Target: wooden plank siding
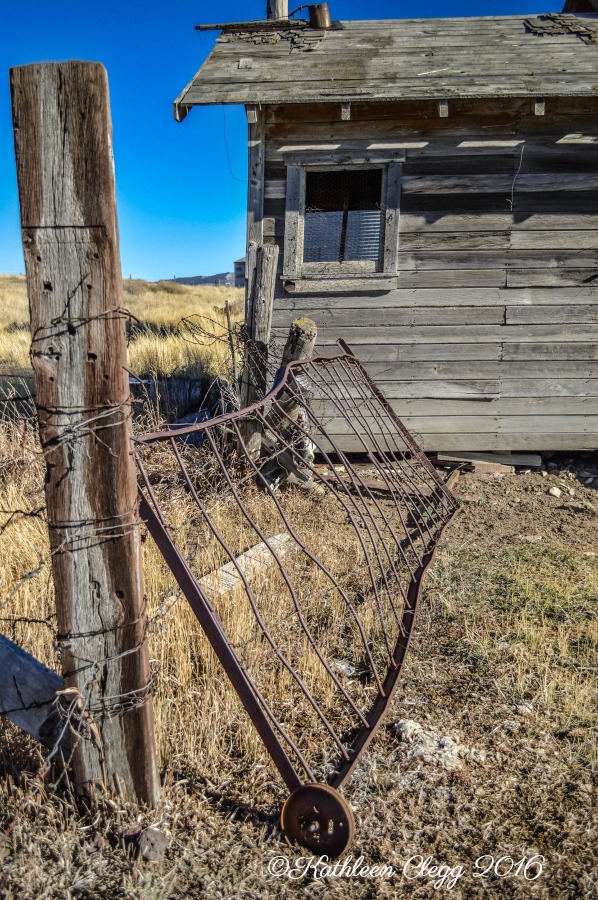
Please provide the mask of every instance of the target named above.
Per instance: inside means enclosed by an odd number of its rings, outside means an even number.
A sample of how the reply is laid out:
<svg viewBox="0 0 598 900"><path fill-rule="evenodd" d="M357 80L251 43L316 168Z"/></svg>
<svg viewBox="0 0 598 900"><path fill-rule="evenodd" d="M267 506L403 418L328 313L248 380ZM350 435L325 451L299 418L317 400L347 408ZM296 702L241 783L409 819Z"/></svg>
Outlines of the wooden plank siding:
<svg viewBox="0 0 598 900"><path fill-rule="evenodd" d="M352 103L350 121L344 121L326 104L269 106L266 111L264 241L278 244L284 258L287 163L331 150L346 152L347 159L371 150L404 153L400 198L398 272L394 289L324 290L286 296L278 279L272 331L282 338L295 318L305 314L318 322L318 350L327 355L334 351L337 338L342 337L355 349L407 425L420 436L427 450L485 450L576 449L598 447L598 99L547 100L545 116L535 116L529 99L456 100L447 118L439 118L436 103ZM346 449L358 449L354 435L344 435Z"/></svg>

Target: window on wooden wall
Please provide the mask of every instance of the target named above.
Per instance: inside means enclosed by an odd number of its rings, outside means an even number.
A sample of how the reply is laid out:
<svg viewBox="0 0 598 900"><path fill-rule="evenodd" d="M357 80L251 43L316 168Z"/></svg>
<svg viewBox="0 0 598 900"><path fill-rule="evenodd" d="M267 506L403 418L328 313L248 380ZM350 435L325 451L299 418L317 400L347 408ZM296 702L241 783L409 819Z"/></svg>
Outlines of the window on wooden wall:
<svg viewBox="0 0 598 900"><path fill-rule="evenodd" d="M346 170L306 172L306 194L305 199L303 263L330 262L334 263L355 262L375 263L377 269L380 265L382 225L382 169L373 169L364 171Z"/></svg>
<svg viewBox="0 0 598 900"><path fill-rule="evenodd" d="M398 226L401 164L394 160L365 165L338 166L288 165L287 177L283 279L287 290L338 290L341 280L345 289L378 289L395 286L398 261Z"/></svg>

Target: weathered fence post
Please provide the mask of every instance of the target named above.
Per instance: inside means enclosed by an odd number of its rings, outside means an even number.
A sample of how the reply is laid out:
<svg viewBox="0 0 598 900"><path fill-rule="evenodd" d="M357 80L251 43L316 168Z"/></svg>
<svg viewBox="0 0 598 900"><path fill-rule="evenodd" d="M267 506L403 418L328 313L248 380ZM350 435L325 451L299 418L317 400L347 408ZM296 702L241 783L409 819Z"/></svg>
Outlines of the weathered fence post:
<svg viewBox="0 0 598 900"><path fill-rule="evenodd" d="M158 800L159 784L156 761L138 521L136 477L131 444L132 433L117 222L107 75L100 63L71 62L20 67L11 70L14 134L32 335L32 356L41 442L46 461L46 497L64 684L79 691L96 729L82 728L72 756L77 789L87 794L97 784L126 791L129 796L152 805Z"/></svg>
<svg viewBox="0 0 598 900"><path fill-rule="evenodd" d="M278 257L279 250L277 245L268 245L258 246L252 243L248 246L247 265L246 329L248 340L245 350L243 370L241 381L241 406L245 408L264 396L267 386L268 343L270 336ZM247 420L244 426L244 439L247 449L253 454L259 452L260 440L260 430L257 422Z"/></svg>
<svg viewBox="0 0 598 900"><path fill-rule="evenodd" d="M291 326L283 352L281 366L285 366L288 362L309 358L313 353L317 336L317 328L314 321L306 317L302 317L294 321Z"/></svg>

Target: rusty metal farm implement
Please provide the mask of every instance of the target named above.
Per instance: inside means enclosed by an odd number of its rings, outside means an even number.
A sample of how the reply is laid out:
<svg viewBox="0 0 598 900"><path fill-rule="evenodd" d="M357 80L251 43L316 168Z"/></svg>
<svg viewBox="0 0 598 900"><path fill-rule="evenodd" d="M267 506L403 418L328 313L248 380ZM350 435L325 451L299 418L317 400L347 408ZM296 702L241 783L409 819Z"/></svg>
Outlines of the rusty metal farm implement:
<svg viewBox="0 0 598 900"><path fill-rule="evenodd" d="M349 348L340 342L342 352L332 358L318 357L290 363L279 374L271 391L255 405L191 426L138 437L142 516L289 791L281 813L281 826L287 838L321 854L338 855L347 847L355 831L352 811L340 792L375 733L393 697L411 637L422 580L443 531L458 507L454 497ZM158 468L177 484L186 505L184 518L201 536L201 551L192 559L171 508L163 501L151 473ZM350 447L361 455L358 465L342 447Z"/></svg>

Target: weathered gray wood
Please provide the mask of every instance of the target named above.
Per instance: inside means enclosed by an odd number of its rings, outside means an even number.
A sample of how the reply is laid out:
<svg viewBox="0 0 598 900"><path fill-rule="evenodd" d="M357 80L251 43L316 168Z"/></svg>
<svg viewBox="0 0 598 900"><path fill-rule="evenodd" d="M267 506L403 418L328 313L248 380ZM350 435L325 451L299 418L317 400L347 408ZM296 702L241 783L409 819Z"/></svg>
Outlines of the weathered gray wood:
<svg viewBox="0 0 598 900"><path fill-rule="evenodd" d="M534 307L538 306L557 307L598 304L598 286L587 285L572 291L568 288L472 288L450 289L437 288L423 289L400 289L369 294L366 302L362 293L350 294L335 298L289 294L275 304L275 316L289 316L289 322L294 315L318 312L334 314L338 312L363 309L365 303L368 309L376 310L389 308L394 309L476 307Z"/></svg>
<svg viewBox="0 0 598 900"><path fill-rule="evenodd" d="M530 306L510 308L506 308L505 322L510 325L523 324L538 324L563 323L592 324L598 322L598 304L586 304L584 305L571 305L562 307L556 306Z"/></svg>
<svg viewBox="0 0 598 900"><path fill-rule="evenodd" d="M527 174L457 175L403 176L403 190L404 194L427 193L459 193L463 192L486 193L504 193L510 196L513 189L517 192L538 192L556 190L563 191L598 190L598 172L588 173L571 173L556 187L551 173Z"/></svg>
<svg viewBox="0 0 598 900"><path fill-rule="evenodd" d="M363 342L357 334L349 342L365 363L389 364L401 362L486 361L540 361L543 367L545 361L598 361L598 343L594 341L569 342L562 337L547 338L545 342L516 341L512 343L504 343L499 340L487 343L477 341L444 343L431 340L427 343L410 342L393 334L388 340L375 343ZM331 355L337 351L336 337L331 333L319 341L318 354ZM285 338L285 330L275 328L272 335L281 341ZM537 368L530 373L537 376Z"/></svg>
<svg viewBox="0 0 598 900"><path fill-rule="evenodd" d="M539 268L531 267L507 269L507 274L506 286L515 288L531 286L544 287L556 287L569 286L575 288L595 285L597 281L596 267L587 266L582 268L568 267L555 267Z"/></svg>
<svg viewBox="0 0 598 900"><path fill-rule="evenodd" d="M551 359L546 365L536 366L532 361L453 360L378 362L368 362L368 371L375 380L382 383L398 382L406 392L419 390L434 391L434 383L439 382L443 390L475 390L476 384L500 384L501 396L549 396L557 394L564 396L593 396L598 385L598 347L595 360L569 360ZM421 388L410 388L411 381L417 382Z"/></svg>
<svg viewBox="0 0 598 900"><path fill-rule="evenodd" d="M327 310L321 309L317 312L321 328L332 327L339 329L350 327L378 328L384 326L391 328L403 326L444 325L503 324L505 317L505 308L501 306L459 307L417 307L413 309L395 307L364 307L363 302L361 308L344 309L336 306ZM286 309L284 312L277 311L273 318L273 324L277 326L285 324L288 317ZM584 321L592 321L593 306L581 307L591 311Z"/></svg>
<svg viewBox="0 0 598 900"><path fill-rule="evenodd" d="M386 326L393 329L405 326L425 326L462 325L467 328L473 325L496 325L593 324L598 323L598 308L597 304L569 305L561 307L554 305L509 307L499 305L491 306L421 307L417 306L411 309L394 306L380 306L364 307L362 302L361 308L351 307L347 309L337 306L317 311L322 328L330 326L340 329L360 327L375 328ZM273 319L274 327L283 326L288 323L289 310L276 310ZM306 311L316 312L308 307Z"/></svg>
<svg viewBox="0 0 598 900"><path fill-rule="evenodd" d="M565 402L561 396L504 398L496 394L480 395L463 399L453 396L430 399L424 397L408 398L395 396L393 386L382 383L380 387L399 412L402 418L416 417L419 421L430 417L446 417L445 428L450 431L453 425L459 430L458 421L462 417L469 417L479 420L491 419L500 422L511 417L522 417L528 415L533 418L539 416L553 416L555 419L588 415L596 412L598 405L596 396L570 397ZM314 400L312 404L314 412L322 416L326 421L329 413L329 404ZM442 430L434 426L435 431Z"/></svg>
<svg viewBox="0 0 598 900"><path fill-rule="evenodd" d="M582 378L562 379L557 377L537 379L532 377L528 367L527 377L519 378L504 378L489 378L452 380L440 379L432 379L425 381L419 381L402 377L403 366L398 366L392 377L387 379L383 373L376 381L386 396L396 399L445 400L463 400L472 399L484 401L506 400L523 397L526 401L539 398L559 401L562 410L562 397L580 399L595 404L598 397L598 369L592 378ZM514 364L502 363L497 367L499 371ZM454 406L446 408L454 413ZM567 403L567 412L572 411ZM552 374L550 365L548 373Z"/></svg>
<svg viewBox="0 0 598 900"><path fill-rule="evenodd" d="M268 46L267 64L259 71L234 68L238 61L238 41L221 41L181 97L186 104L223 102L301 103L317 101L344 102L361 100L444 99L477 96L550 97L556 95L591 95L594 88L595 58L594 47L563 29L562 33L541 38L525 29L525 16L497 19L466 18L458 27L451 19L354 22L343 22L343 30L326 32L326 39L307 53L295 54L293 67L288 67L288 44L285 40ZM246 42L247 50L259 59L263 48ZM584 24L591 31L598 27L584 18ZM528 115L534 116L528 99ZM534 117L542 123L546 117Z"/></svg>
<svg viewBox="0 0 598 900"><path fill-rule="evenodd" d="M264 112L262 107L256 107L256 121L248 121L248 185L247 208L247 246L251 243L262 244L263 240L264 175L265 157L265 135Z"/></svg>
<svg viewBox="0 0 598 900"><path fill-rule="evenodd" d="M79 690L100 734L100 746L88 730L74 748L73 761L77 788L86 792L95 783L121 787L132 797L153 806L160 790L155 753L152 707L148 691L150 677L143 592L125 334L107 79L103 66L93 63L71 62L20 67L11 70L14 134L32 334L32 354L41 443L47 466L46 497L63 673L66 686Z"/></svg>
<svg viewBox="0 0 598 900"><path fill-rule="evenodd" d="M407 234L424 233L431 236L434 232L465 232L469 233L479 230L485 232L510 231L513 238L513 246L518 246L515 235L521 235L517 240L525 241L524 232L539 232L546 230L562 234L567 230L593 232L598 226L598 213L590 212L573 214L562 211L558 211L544 213L538 212L519 218L508 212L473 214L456 210L437 216L432 213L407 212L404 208L401 215L401 232ZM570 237L563 237L568 242L572 241ZM530 244L520 244L530 249Z"/></svg>
<svg viewBox="0 0 598 900"><path fill-rule="evenodd" d="M551 427L548 421L545 432L527 434L519 431L512 433L498 433L494 431L461 433L456 430L446 433L421 432L415 435L420 445L428 452L442 451L503 451L592 450L596 445L598 435L579 433L563 433L547 430ZM351 435L334 435L335 438L341 440L344 452L363 452L363 444ZM331 451L333 446L323 446L324 450Z"/></svg>
<svg viewBox="0 0 598 900"><path fill-rule="evenodd" d="M244 366L241 381L241 402L243 407L249 406L265 395L267 387L268 363L268 344L270 337L275 283L279 250L277 245L257 246L251 243L248 248L247 261L250 267L248 271L248 303L246 317L246 328L249 341L245 349ZM260 445L260 424L250 419L245 423L244 440L246 447L251 454L258 453Z"/></svg>
<svg viewBox="0 0 598 900"><path fill-rule="evenodd" d="M0 634L0 716L4 715L25 732L51 749L58 747L67 757L70 750L70 734L65 715L61 716L61 707L58 692L64 689L63 679L5 636Z"/></svg>
<svg viewBox="0 0 598 900"><path fill-rule="evenodd" d="M367 272L361 273L351 272L347 273L343 270L335 274L323 274L319 276L311 273L293 276L285 273L283 277L283 281L285 292L291 291L291 294L311 294L352 292L381 291L389 291L395 289L399 283L398 276L387 275L386 273Z"/></svg>
<svg viewBox="0 0 598 900"><path fill-rule="evenodd" d="M598 215L595 222L596 228L588 231L572 230L555 231L551 230L518 232L506 230L500 231L455 231L409 232L401 231L400 240L402 251L422 251L426 253L439 250L443 251L506 250L561 250L565 249L578 252L584 249L597 249L597 241Z"/></svg>
<svg viewBox="0 0 598 900"><path fill-rule="evenodd" d="M399 240L400 204L402 177L402 165L398 163L388 163L385 170L384 208L384 237L383 272L391 274L397 272L399 267Z"/></svg>
<svg viewBox="0 0 598 900"><path fill-rule="evenodd" d="M550 414L497 416L460 415L452 416L440 415L420 416L405 412L401 401L394 401L392 405L406 427L417 435L434 434L450 435L455 434L505 434L526 436L548 434L586 434L586 446L595 445L598 438L598 416L580 414L555 416ZM351 426L339 418L335 420L330 417L326 430L331 434L351 434ZM379 433L379 426L371 415L367 422L375 433ZM536 449L552 449L545 443L536 443ZM359 429L359 420L355 417L354 423ZM514 449L518 445L514 444L507 449ZM468 449L473 449L473 442ZM440 449L440 445L433 449Z"/></svg>
<svg viewBox="0 0 598 900"><path fill-rule="evenodd" d="M234 560L225 564L215 571L199 579L198 583L209 599L213 599L228 593L239 587L243 587L244 583L240 573L250 582L258 576L265 574L275 561L274 552L280 560L288 550L297 546L293 541L289 544L290 536L287 531L268 538L268 547L264 541L250 548Z"/></svg>
<svg viewBox="0 0 598 900"><path fill-rule="evenodd" d="M544 269L551 268L580 269L587 268L591 270L598 268L598 248L594 247L590 249L550 250L521 250L505 252L501 250L477 250L473 252L454 251L412 252L400 253L399 263L401 272L406 274L411 270L427 270L476 269L495 270L501 268L513 269L534 268Z"/></svg>
<svg viewBox="0 0 598 900"><path fill-rule="evenodd" d="M507 463L511 466L517 466L529 468L540 468L542 465L542 457L538 454L510 454L507 460L504 455L498 454L495 455L486 453L484 454L463 452L459 454L452 454L439 452L437 458L438 463L446 461L461 461L484 462L498 464L503 464Z"/></svg>
<svg viewBox="0 0 598 900"><path fill-rule="evenodd" d="M404 343L441 344L452 343L463 344L498 343L509 344L557 342L565 342L569 343L594 341L598 340L598 327L594 325L471 325L463 324L458 326L444 325L398 326L393 332L393 340ZM323 345L335 343L339 336L344 337L349 344L364 345L381 345L389 340L388 327L358 327L344 326L340 336L335 326L324 325L319 328L319 343Z"/></svg>
<svg viewBox="0 0 598 900"><path fill-rule="evenodd" d="M298 165L289 165L287 169L285 228L284 256L283 267L283 275L288 278L296 279L300 275L303 258L303 226L305 199L305 168Z"/></svg>
<svg viewBox="0 0 598 900"><path fill-rule="evenodd" d="M313 353L318 332L315 322L308 318L304 317L295 320L292 324L287 337L282 357L281 366L286 366L289 362L309 358Z"/></svg>

